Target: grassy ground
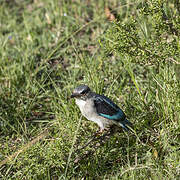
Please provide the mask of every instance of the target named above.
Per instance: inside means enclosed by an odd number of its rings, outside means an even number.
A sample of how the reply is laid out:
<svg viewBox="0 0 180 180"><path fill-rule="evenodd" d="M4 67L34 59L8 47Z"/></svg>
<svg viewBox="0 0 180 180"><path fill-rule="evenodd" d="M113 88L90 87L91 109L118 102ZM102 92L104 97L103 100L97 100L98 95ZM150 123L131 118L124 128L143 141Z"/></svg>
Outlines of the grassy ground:
<svg viewBox="0 0 180 180"><path fill-rule="evenodd" d="M106 5L104 1L74 0L70 1L60 0L8 1L0 1L0 107L0 179L7 179L116 179L180 179L180 128L179 115L180 111L179 54L171 61L161 63L157 70L154 65L143 65L126 60L122 60L119 56L112 53L107 54L104 47L110 36L106 34L113 24L107 19L107 13L104 9ZM134 134L120 130L110 137L98 137L87 146L83 147L98 129L96 125L88 121L80 115L79 109L75 106L74 101L69 99L72 89L80 84L87 84L96 92L103 93L112 99L123 109L134 126L139 138L135 138ZM134 12L134 1L121 2L114 0L107 4L120 15L122 22L128 21L128 13Z"/></svg>

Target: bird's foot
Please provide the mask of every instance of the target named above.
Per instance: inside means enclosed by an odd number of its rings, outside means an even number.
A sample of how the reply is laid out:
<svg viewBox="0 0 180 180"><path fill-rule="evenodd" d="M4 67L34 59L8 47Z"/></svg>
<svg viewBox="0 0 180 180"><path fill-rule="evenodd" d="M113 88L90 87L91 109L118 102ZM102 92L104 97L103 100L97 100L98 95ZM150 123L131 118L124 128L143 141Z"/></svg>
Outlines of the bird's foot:
<svg viewBox="0 0 180 180"><path fill-rule="evenodd" d="M103 131L99 130L95 133L95 136L99 136L102 135Z"/></svg>
<svg viewBox="0 0 180 180"><path fill-rule="evenodd" d="M100 136L105 134L103 133L107 133L109 130L109 128L105 128L101 129L101 127L95 134L95 136Z"/></svg>

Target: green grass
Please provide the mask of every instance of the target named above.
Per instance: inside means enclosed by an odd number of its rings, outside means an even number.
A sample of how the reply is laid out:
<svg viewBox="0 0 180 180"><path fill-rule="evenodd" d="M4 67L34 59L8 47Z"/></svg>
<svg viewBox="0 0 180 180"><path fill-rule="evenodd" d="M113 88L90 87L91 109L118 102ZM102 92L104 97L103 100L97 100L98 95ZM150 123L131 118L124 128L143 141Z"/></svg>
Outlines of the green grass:
<svg viewBox="0 0 180 180"><path fill-rule="evenodd" d="M121 23L112 23L107 20L104 9L106 5L103 1L67 1L63 0L9 1L2 0L0 4L0 140L0 179L114 179L180 179L180 173L180 81L180 50L179 36L175 33L169 34L172 30L168 24L164 27L163 23L158 26L163 31L152 31L159 17L142 18L136 8L144 6L143 1L122 1L114 0L108 3L109 7L117 13L117 18ZM73 100L69 99L72 91L78 84L86 84L97 93L103 93L115 101L125 112L128 118L134 125L138 139L133 134L120 130L108 139L103 140L99 137L87 146L81 149L92 137L98 129L97 125L83 118ZM164 12L172 20L174 29L180 31L179 16L173 19L173 14L178 14L178 8L173 3L164 5ZM138 18L139 30L132 35L130 31L124 31L121 25L130 23L132 14ZM134 46L125 46L131 42L130 35L140 37L136 42L138 46L146 49L133 49ZM160 42L162 36L168 38L169 44L163 41L158 45L154 43ZM151 7L156 7L156 3L162 1L151 1L155 4ZM162 34L167 30L168 34Z"/></svg>

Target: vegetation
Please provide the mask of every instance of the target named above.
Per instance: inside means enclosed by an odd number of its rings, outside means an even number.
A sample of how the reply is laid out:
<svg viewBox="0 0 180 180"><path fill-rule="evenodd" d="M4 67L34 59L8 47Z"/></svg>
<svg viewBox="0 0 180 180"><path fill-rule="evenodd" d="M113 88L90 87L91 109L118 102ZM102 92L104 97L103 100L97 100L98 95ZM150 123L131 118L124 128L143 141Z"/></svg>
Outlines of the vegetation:
<svg viewBox="0 0 180 180"><path fill-rule="evenodd" d="M16 1L2 0L0 4L0 131L0 179L7 179L136 179L180 179L180 78L180 1L154 0L123 1L113 0L107 3L103 1L60 0L26 0ZM83 118L73 100L69 99L72 91L78 84L86 84L98 93L105 94L116 102L125 112L128 118L134 125L135 134L130 132L125 132L120 128L110 136L106 136L106 132L102 135L94 137L95 133L98 129L97 125ZM109 15L113 17L110 22Z"/></svg>

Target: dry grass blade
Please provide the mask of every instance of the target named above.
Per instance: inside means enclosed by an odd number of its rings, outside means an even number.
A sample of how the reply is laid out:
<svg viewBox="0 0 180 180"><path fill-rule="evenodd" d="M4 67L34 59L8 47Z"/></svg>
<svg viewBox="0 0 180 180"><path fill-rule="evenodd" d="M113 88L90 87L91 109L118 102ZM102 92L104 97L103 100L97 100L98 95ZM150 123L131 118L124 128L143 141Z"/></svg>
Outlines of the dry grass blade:
<svg viewBox="0 0 180 180"><path fill-rule="evenodd" d="M43 139L48 135L48 131L47 129L42 133L40 134L34 139L28 143L23 147L19 150L17 151L13 154L7 157L7 158L0 162L0 167L5 164L9 161L10 161L16 157L21 153L25 151L27 149L31 147L33 147L31 146Z"/></svg>

